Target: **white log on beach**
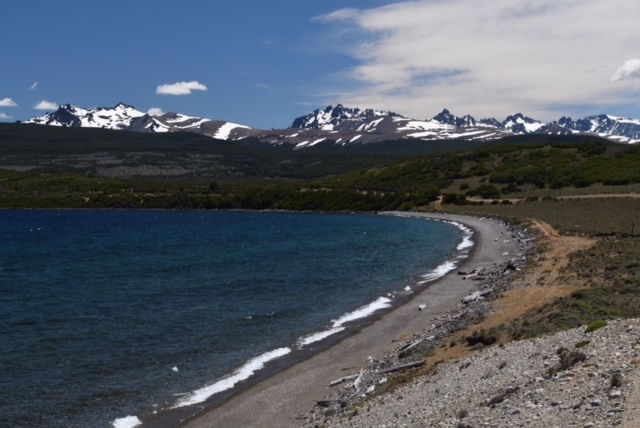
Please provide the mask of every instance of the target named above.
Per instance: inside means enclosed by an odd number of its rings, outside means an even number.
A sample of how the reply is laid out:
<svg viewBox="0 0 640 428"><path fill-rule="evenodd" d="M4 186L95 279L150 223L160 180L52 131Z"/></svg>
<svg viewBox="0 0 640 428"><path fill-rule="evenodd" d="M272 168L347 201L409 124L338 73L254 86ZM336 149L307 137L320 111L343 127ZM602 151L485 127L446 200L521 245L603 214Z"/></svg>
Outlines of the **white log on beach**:
<svg viewBox="0 0 640 428"><path fill-rule="evenodd" d="M487 288L479 291L482 297L485 297L489 295L493 292L493 289L491 288Z"/></svg>
<svg viewBox="0 0 640 428"><path fill-rule="evenodd" d="M339 379L333 380L335 381L330 382L329 387L332 387L340 384L350 380L355 379L359 376L357 375L348 375L350 376L346 376Z"/></svg>
<svg viewBox="0 0 640 428"><path fill-rule="evenodd" d="M362 369L352 385L355 391L354 392L350 397L351 398L359 394L360 392L360 387L365 371L366 370Z"/></svg>
<svg viewBox="0 0 640 428"><path fill-rule="evenodd" d="M468 304L482 298L481 292L477 291L473 293L462 299L462 303L467 304Z"/></svg>
<svg viewBox="0 0 640 428"><path fill-rule="evenodd" d="M398 357L401 358L406 355L409 351L417 346L422 343L425 339L425 337L414 342L408 344L402 347L398 350Z"/></svg>
<svg viewBox="0 0 640 428"><path fill-rule="evenodd" d="M357 392L359 391L361 382L364 375L365 371L366 370L362 369L357 377L353 383L353 387L356 391Z"/></svg>

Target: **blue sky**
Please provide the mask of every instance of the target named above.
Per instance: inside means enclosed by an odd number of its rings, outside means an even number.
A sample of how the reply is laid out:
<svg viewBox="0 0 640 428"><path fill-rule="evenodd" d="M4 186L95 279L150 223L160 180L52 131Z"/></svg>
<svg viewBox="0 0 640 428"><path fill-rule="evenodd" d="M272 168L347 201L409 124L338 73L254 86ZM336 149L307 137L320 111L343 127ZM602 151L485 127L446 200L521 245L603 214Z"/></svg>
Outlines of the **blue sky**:
<svg viewBox="0 0 640 428"><path fill-rule="evenodd" d="M374 0L273 1L237 0L227 2L199 1L155 1L0 0L2 53L0 69L0 120L7 122L39 116L61 104L73 104L85 108L114 106L122 101L142 111L178 112L193 116L230 121L258 128L286 127L297 117L330 104L389 110L417 119L430 118L446 107L459 116L470 114L477 118L494 117L500 120L518 111L540 120L555 120L564 115L576 117L604 113L640 119L640 33L637 28L640 2L625 0L433 0L394 1Z"/></svg>

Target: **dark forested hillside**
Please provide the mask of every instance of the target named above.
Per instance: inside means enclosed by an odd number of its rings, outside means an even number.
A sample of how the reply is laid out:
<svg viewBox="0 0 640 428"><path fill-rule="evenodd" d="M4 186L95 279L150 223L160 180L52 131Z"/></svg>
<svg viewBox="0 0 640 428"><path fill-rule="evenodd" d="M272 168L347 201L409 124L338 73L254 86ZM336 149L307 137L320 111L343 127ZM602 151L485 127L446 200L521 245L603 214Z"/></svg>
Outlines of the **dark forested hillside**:
<svg viewBox="0 0 640 428"><path fill-rule="evenodd" d="M443 142L425 149L430 155L408 156L419 148L413 140L354 146L348 151L340 151L330 145L321 145L310 150L298 150L249 142L241 144L222 141L187 133L147 134L95 129L67 129L34 125L3 124L0 128L0 207L142 208L215 209L282 209L293 210L366 211L413 208L426 205L442 196L445 203L465 204L477 199L525 198L541 189L587 189L592 185L621 186L640 183L640 150L635 146L614 145L601 140L555 136L527 136L502 140L497 144L462 150L464 144L455 141ZM420 142L424 147L432 143Z"/></svg>

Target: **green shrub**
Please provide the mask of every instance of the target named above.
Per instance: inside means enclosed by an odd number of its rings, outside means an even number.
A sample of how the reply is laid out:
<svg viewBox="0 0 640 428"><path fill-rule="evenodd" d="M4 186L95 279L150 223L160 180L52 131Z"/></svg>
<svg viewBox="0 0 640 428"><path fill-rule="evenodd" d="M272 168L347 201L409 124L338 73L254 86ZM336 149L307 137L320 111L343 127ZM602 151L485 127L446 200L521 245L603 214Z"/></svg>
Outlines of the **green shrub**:
<svg viewBox="0 0 640 428"><path fill-rule="evenodd" d="M597 330L603 327L607 324L606 321L602 320L598 320L593 322L588 325L585 331L585 333L589 333Z"/></svg>
<svg viewBox="0 0 640 428"><path fill-rule="evenodd" d="M590 342L589 340L584 340L579 342L575 345L575 349L583 348L583 347L587 346Z"/></svg>

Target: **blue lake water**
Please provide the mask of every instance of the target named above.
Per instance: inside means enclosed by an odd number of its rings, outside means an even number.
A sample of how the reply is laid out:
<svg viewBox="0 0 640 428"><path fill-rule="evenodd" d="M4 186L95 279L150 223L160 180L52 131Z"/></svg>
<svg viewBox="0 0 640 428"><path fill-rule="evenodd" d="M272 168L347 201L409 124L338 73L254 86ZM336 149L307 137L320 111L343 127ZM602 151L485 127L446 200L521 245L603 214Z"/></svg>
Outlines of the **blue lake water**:
<svg viewBox="0 0 640 428"><path fill-rule="evenodd" d="M0 427L107 427L129 415L141 415L161 407L199 401L246 378L264 362L312 344L348 326L348 321L394 303L387 293L398 292L434 276L455 257L466 232L448 223L381 215L152 211L50 211L2 210L0 220Z"/></svg>

